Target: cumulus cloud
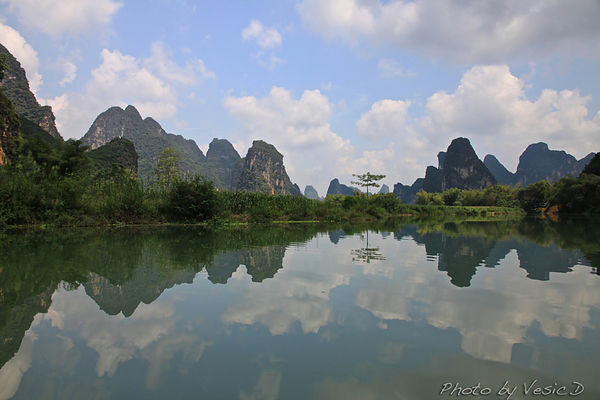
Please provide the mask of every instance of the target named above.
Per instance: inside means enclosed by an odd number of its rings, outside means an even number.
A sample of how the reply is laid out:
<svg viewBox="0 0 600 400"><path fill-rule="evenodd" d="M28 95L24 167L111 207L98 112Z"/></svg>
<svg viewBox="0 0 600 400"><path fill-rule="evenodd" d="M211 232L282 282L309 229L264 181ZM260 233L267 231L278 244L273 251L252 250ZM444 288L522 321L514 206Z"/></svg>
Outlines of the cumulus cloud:
<svg viewBox="0 0 600 400"><path fill-rule="evenodd" d="M250 24L242 30L242 37L244 40L248 40L252 39L256 40L257 44L264 49L276 47L282 45L282 38L280 33L276 29L272 28L268 28L264 27L260 21L256 20L251 20Z"/></svg>
<svg viewBox="0 0 600 400"><path fill-rule="evenodd" d="M411 105L411 101L394 100L386 99L375 102L369 111L361 116L360 120L356 124L358 130L361 135L370 138L398 137L402 135L406 129L405 124L408 118L408 109Z"/></svg>
<svg viewBox="0 0 600 400"><path fill-rule="evenodd" d="M47 101L55 112L59 129L66 137L79 138L86 132L95 117L101 112L112 106L134 105L142 115L160 119L175 118L178 106L178 89L184 90L201 83L206 79L214 79L216 75L207 68L201 59L188 60L182 67L172 60L172 53L161 43L154 43L151 48L150 56L145 59L139 59L116 50L103 49L101 53L102 63L92 71L83 93L67 93Z"/></svg>
<svg viewBox="0 0 600 400"><path fill-rule="evenodd" d="M162 78L168 81L179 83L186 85L196 85L207 79L216 79L215 73L209 70L201 59L188 60L183 67L178 66L173 60L173 52L168 49L162 42L156 42L151 45L151 56L144 61L144 65L149 69L156 72Z"/></svg>
<svg viewBox="0 0 600 400"><path fill-rule="evenodd" d="M9 6L9 10L16 13L21 23L25 25L56 37L64 33L75 34L94 31L110 22L114 14L121 8L123 4L114 0L0 0Z"/></svg>
<svg viewBox="0 0 600 400"><path fill-rule="evenodd" d="M600 3L593 0L583 0L575 3L538 0L515 0L500 2L463 1L457 0L438 2L423 0L410 1L398 0L385 1L379 0L364 1L359 0L302 0L297 6L300 15L309 28L328 38L343 40L353 44L365 41L377 44L390 44L397 47L420 51L431 56L469 63L482 63L505 62L507 58L518 57L528 58L597 45L597 39L600 32Z"/></svg>
<svg viewBox="0 0 600 400"><path fill-rule="evenodd" d="M28 78L31 91L35 94L41 85L42 83L42 75L38 72L39 62L37 53L33 48L21 35L18 31L11 27L0 23L0 43L20 62L21 66L25 69L27 78Z"/></svg>
<svg viewBox="0 0 600 400"><path fill-rule="evenodd" d="M65 74L65 77L59 82L60 86L64 86L74 81L76 77L77 67L75 64L69 61L65 61L63 64L63 70Z"/></svg>

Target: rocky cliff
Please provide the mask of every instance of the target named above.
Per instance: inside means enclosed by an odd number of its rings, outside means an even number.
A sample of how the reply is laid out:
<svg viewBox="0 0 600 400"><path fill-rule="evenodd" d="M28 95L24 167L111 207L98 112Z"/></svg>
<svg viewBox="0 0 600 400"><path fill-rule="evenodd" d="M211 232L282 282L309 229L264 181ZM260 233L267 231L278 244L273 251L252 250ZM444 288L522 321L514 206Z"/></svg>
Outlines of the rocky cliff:
<svg viewBox="0 0 600 400"><path fill-rule="evenodd" d="M56 127L55 117L50 106L41 106L36 99L34 94L31 92L25 71L16 59L4 46L0 45L0 54L5 54L7 67L4 78L0 83L0 87L13 104L17 113L20 116L31 121L54 137L59 138L61 137Z"/></svg>
<svg viewBox="0 0 600 400"><path fill-rule="evenodd" d="M236 190L238 185L243 163L242 159L231 143L225 139L220 139L214 138L210 144L206 156L206 164L204 171L209 179L213 180L217 188L231 190Z"/></svg>
<svg viewBox="0 0 600 400"><path fill-rule="evenodd" d="M590 153L585 157L579 160L564 151L550 150L546 143L541 142L529 145L519 158L519 162L516 173L512 173L505 168L493 155L486 155L484 163L492 173L498 182L502 184L526 186L533 183L543 180L553 183L568 175L575 176L579 176L585 167L594 157L594 153Z"/></svg>
<svg viewBox="0 0 600 400"><path fill-rule="evenodd" d="M579 176L585 166L593 157L593 153L578 161L575 157L563 151L550 150L546 143L541 142L529 145L519 158L519 162L515 176L515 183L524 186L544 180L552 183L567 175L575 176Z"/></svg>
<svg viewBox="0 0 600 400"><path fill-rule="evenodd" d="M154 166L158 160L160 152L165 148L170 147L178 151L181 157L180 164L180 171L185 174L194 174L202 172L201 164L205 163L205 156L193 140L188 140L179 135L166 133L156 121L149 117L143 119L135 107L130 105L123 109L116 107L110 108L98 116L82 139L83 143L95 149L109 142L115 138L125 138L132 142L139 157L138 164L138 174L143 180L152 177Z"/></svg>
<svg viewBox="0 0 600 400"><path fill-rule="evenodd" d="M302 195L297 186L292 183L286 172L283 162L283 155L277 151L274 146L261 140L255 140L244 159L243 165L237 187L240 190L253 191L274 194L283 194Z"/></svg>
<svg viewBox="0 0 600 400"><path fill-rule="evenodd" d="M5 95L1 89L0 91L0 165L5 164L10 156L16 150L16 138L18 137L20 124L18 116L15 111L14 107L10 101Z"/></svg>
<svg viewBox="0 0 600 400"><path fill-rule="evenodd" d="M464 138L456 138L451 143L447 150L439 152L437 156L438 160L438 168L429 165L426 169L425 178L419 178L410 186L404 185L400 183L395 184L393 192L403 201L407 203L414 203L416 199L416 195L420 190L424 190L428 192L442 192L451 188L468 189L482 189L496 183L496 180L489 170L477 156L468 139Z"/></svg>
<svg viewBox="0 0 600 400"><path fill-rule="evenodd" d="M337 178L334 178L330 183L327 191L327 195L334 195L338 194L347 195L354 195L354 191L359 191L359 189L342 184L341 184Z"/></svg>
<svg viewBox="0 0 600 400"><path fill-rule="evenodd" d="M468 139L464 138L456 138L451 143L447 150L443 165L441 187L442 192L450 188L469 189L483 189L489 186L496 184L496 180L481 160L477 156Z"/></svg>

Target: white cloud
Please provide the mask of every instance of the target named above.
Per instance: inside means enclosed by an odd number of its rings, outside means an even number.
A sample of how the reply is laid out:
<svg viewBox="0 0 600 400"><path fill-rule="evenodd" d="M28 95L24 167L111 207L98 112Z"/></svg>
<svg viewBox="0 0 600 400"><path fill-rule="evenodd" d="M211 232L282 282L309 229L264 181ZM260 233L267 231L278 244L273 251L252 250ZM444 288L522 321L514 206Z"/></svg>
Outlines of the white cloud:
<svg viewBox="0 0 600 400"><path fill-rule="evenodd" d="M32 358L34 343L37 339L37 336L29 330L26 331L18 351L9 361L4 364L0 370L0 400L11 399L17 391L24 375L31 367Z"/></svg>
<svg viewBox="0 0 600 400"><path fill-rule="evenodd" d="M260 21L256 20L251 20L250 24L242 30L242 38L245 40L255 39L258 45L264 49L276 47L282 45L282 38L280 33L276 29L272 28L268 28L264 27Z"/></svg>
<svg viewBox="0 0 600 400"><path fill-rule="evenodd" d="M91 72L91 77L86 84L84 93L68 93L49 100L57 118L57 125L64 136L71 138L81 138L97 115L112 106L134 105L143 116L151 116L157 119L167 119L176 117L180 96L177 90L189 90L190 86L198 85L206 79L215 79L215 74L207 69L202 59L187 60L184 66L179 66L171 59L172 53L161 43L153 43L149 58L139 59L116 50L103 49L101 53L102 63Z"/></svg>
<svg viewBox="0 0 600 400"><path fill-rule="evenodd" d="M112 0L0 0L1 2L9 5L9 9L17 14L21 23L56 37L67 32L73 34L92 32L110 22L114 14L122 7L122 3Z"/></svg>
<svg viewBox="0 0 600 400"><path fill-rule="evenodd" d="M144 61L144 65L149 69L155 72L162 78L168 81L188 85L196 85L207 79L215 79L216 75L211 71L209 71L201 59L187 60L185 66L181 67L176 64L173 60L173 52L166 48L162 42L154 42L151 47L151 56Z"/></svg>
<svg viewBox="0 0 600 400"><path fill-rule="evenodd" d="M575 3L543 0L488 2L455 0L440 2L421 0L412 1L394 0L389 1L375 0L302 0L296 7L305 22L311 29L330 39L338 38L353 44L363 41L378 44L390 44L397 47L417 50L431 56L469 63L505 62L507 58L516 57L529 58L551 54L557 51L570 51L596 45L600 30L600 3L592 0L583 0Z"/></svg>
<svg viewBox="0 0 600 400"><path fill-rule="evenodd" d="M39 64L37 53L33 48L20 34L20 33L11 27L0 23L0 43L20 62L21 66L25 69L27 78L29 81L31 91L35 94L41 85L42 83L42 75L38 72Z"/></svg>
<svg viewBox="0 0 600 400"><path fill-rule="evenodd" d="M382 77L391 78L397 77L408 78L416 77L416 73L409 71L404 70L400 64L396 61L391 59L381 59L378 64L378 69Z"/></svg>
<svg viewBox="0 0 600 400"><path fill-rule="evenodd" d="M252 140L261 139L273 144L285 157L284 162L289 176L303 188L307 183L317 187L320 194L325 190L332 176L349 175L356 171L353 167L353 162L357 157L357 151L349 142L332 131L329 122L334 107L319 90L306 90L299 99L293 98L291 92L282 87L273 87L268 96L261 98L250 96L237 97L229 96L224 101L224 105L234 119L242 124L244 132L244 143L250 145Z"/></svg>
<svg viewBox="0 0 600 400"><path fill-rule="evenodd" d="M384 138L399 137L407 130L406 122L408 118L408 108L412 105L410 101L384 99L374 103L369 111L361 116L360 120L356 124L358 130L361 135L370 138Z"/></svg>
<svg viewBox="0 0 600 400"><path fill-rule="evenodd" d="M59 82L60 86L64 86L74 81L76 77L77 67L75 64L69 61L65 61L63 64L63 70L65 74L65 77Z"/></svg>

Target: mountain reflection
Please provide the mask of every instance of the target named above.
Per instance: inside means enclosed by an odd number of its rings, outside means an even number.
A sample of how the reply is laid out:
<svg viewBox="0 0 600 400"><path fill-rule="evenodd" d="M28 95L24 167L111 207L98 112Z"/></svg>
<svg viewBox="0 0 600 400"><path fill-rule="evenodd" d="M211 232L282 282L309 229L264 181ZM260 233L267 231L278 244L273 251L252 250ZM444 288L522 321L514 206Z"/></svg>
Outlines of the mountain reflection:
<svg viewBox="0 0 600 400"><path fill-rule="evenodd" d="M517 253L521 268L526 269L528 278L538 280L550 280L550 272L561 273L571 272L574 265L583 264L593 266L592 274L597 272L600 259L596 258L600 245L581 241L574 241L573 237L585 229L578 225L571 226L569 230L558 224L552 224L542 220L526 220L515 223L488 223L474 222L430 224L407 226L393 233L396 240L400 240L405 237L411 237L416 243L424 245L429 261L437 258L438 270L446 272L450 278L451 283L459 287L469 287L478 267L495 268L513 249ZM597 224L583 224L589 230L596 233L592 240L599 239ZM579 245L588 252L583 251L578 248L571 248Z"/></svg>
<svg viewBox="0 0 600 400"><path fill-rule="evenodd" d="M211 232L192 227L143 228L46 232L45 231L0 233L0 253L3 257L0 273L0 367L13 357L36 314L48 312L53 292L60 286L74 289L82 285L87 295L108 315L131 316L140 305L153 303L166 289L185 283L191 283L199 272L206 273L208 281L225 285L242 264L253 282L261 282L274 277L283 268L286 249L292 244L307 242L322 232L326 232L331 243L342 246L342 238L365 232L366 246L349 250L353 262L386 261L385 249L369 244L369 230L380 232L383 240L391 231L396 240L408 238L424 247L424 257L437 263L437 269L447 274L452 285L464 288L469 287L479 268L496 268L510 252L515 251L521 268L525 270L529 279L551 280L551 273L569 273L576 264L590 265L596 275L600 264L600 235L598 225L592 221L560 224L539 220L523 220L514 222L416 221L411 224L386 222L378 225L346 225L327 228L319 225L267 226ZM365 305L373 300L363 298Z"/></svg>

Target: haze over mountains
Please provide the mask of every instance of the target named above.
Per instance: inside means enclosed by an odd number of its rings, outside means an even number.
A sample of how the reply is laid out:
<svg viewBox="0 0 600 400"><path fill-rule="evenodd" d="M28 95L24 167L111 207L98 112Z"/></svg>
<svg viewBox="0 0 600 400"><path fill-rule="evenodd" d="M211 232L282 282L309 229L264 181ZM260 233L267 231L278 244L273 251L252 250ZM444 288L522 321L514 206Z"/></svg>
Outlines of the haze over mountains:
<svg viewBox="0 0 600 400"><path fill-rule="evenodd" d="M171 133L167 133L157 121L150 117L143 118L134 106L130 105L124 108L114 106L99 114L81 140L92 149L89 155L106 169L117 152L122 165L138 173L142 181L152 179L154 167L162 150L166 148L174 148L180 154L180 172L185 175L199 174L213 181L217 189L257 191L274 194L302 195L300 188L292 182L285 169L282 154L272 145L261 140L255 140L243 159L227 139L213 139L205 156L193 140ZM470 189L482 189L497 183L524 186L542 180L554 182L567 175L578 176L593 157L594 152L579 160L564 151L550 150L547 144L542 142L529 145L520 157L517 169L514 173L507 170L494 155L489 154L481 161L467 138L455 138L446 151L438 152L438 167L427 166L424 177L418 179L410 186L399 183L394 184L393 193L408 203L414 202L417 191L440 192L451 188ZM0 86L6 95L0 115L2 122L0 137L0 161L14 149L17 129L14 120L19 119L21 134L39 134L49 141L62 139L56 127L54 115L50 107L40 105L31 91L24 71L18 61L1 45L0 52L7 55L7 73ZM359 189L340 183L339 179L333 178L330 183L327 194L351 195ZM313 186L307 185L304 196L314 198L320 197ZM380 189L382 194L389 191L386 185ZM109 145L110 150L102 148Z"/></svg>

